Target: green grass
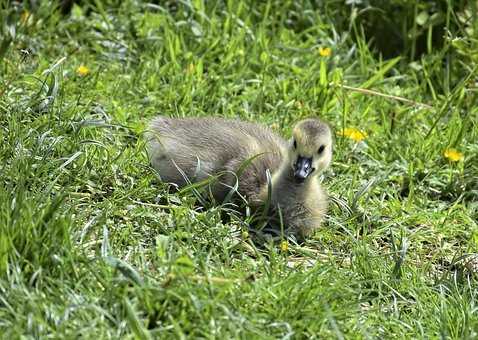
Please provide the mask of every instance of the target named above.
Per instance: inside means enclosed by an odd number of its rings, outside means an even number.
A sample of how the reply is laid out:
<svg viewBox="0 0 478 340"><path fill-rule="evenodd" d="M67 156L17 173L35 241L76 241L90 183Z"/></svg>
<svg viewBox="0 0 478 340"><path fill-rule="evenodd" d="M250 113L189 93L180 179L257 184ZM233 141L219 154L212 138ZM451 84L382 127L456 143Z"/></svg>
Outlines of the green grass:
<svg viewBox="0 0 478 340"><path fill-rule="evenodd" d="M478 278L467 266L467 254L478 252L478 109L476 97L477 34L465 35L457 30L441 48L412 61L404 57L384 60L357 34L359 27L335 30L333 17L307 2L296 4L270 1L253 7L243 0L221 3L196 1L170 2L170 6L149 5L131 0L118 5L74 7L70 16L60 16L46 1L21 23L22 8L3 7L0 41L0 329L1 337L66 338L150 338L154 337L353 338L476 338L478 334ZM224 220L225 206L202 208L193 193L170 194L149 166L141 136L147 120L158 114L173 116L230 116L267 124L288 137L294 121L315 114L329 121L337 133L347 126L367 132L367 138L360 144L336 134L333 166L322 181L333 199L329 215L321 230L301 245L290 241L286 252L276 242L253 243L247 232L247 218L236 215ZM345 90L340 83L432 105L429 109L374 95ZM450 146L462 151L465 160L453 163L442 155ZM319 56L320 46L332 48L331 57ZM75 70L83 64L91 73L80 77Z"/></svg>

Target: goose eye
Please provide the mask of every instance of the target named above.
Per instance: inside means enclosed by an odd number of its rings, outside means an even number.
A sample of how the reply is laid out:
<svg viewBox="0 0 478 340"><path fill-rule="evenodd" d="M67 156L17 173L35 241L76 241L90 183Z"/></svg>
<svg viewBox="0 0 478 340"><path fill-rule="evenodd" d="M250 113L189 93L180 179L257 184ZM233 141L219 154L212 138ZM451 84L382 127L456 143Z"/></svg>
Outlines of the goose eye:
<svg viewBox="0 0 478 340"><path fill-rule="evenodd" d="M321 145L318 150L318 154L320 154L324 151L325 147L324 145Z"/></svg>
<svg viewBox="0 0 478 340"><path fill-rule="evenodd" d="M293 142L293 145L294 149L297 149L297 144L295 139Z"/></svg>

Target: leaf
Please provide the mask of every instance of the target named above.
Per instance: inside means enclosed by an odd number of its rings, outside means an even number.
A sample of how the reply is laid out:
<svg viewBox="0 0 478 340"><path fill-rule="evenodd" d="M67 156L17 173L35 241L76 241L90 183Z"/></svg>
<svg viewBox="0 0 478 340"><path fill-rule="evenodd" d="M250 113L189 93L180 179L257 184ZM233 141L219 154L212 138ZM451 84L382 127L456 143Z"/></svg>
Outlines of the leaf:
<svg viewBox="0 0 478 340"><path fill-rule="evenodd" d="M428 12L427 11L423 11L419 13L415 19L416 23L421 26L423 26L427 23L429 16Z"/></svg>
<svg viewBox="0 0 478 340"><path fill-rule="evenodd" d="M129 279L129 280L138 285L142 286L144 282L140 275L137 272L131 265L124 261L118 258L111 256L106 256L104 259L107 264L121 272L125 278Z"/></svg>
<svg viewBox="0 0 478 340"><path fill-rule="evenodd" d="M126 317L128 324L135 335L138 339L152 339L152 338L149 332L144 326L140 319L138 317L137 313L126 297L124 297L123 300L123 304L126 310Z"/></svg>
<svg viewBox="0 0 478 340"><path fill-rule="evenodd" d="M194 36L197 37L201 37L203 34L202 28L201 27L197 22L193 21L191 24L191 30Z"/></svg>
<svg viewBox="0 0 478 340"><path fill-rule="evenodd" d="M66 167L82 154L84 153L81 151L77 151L77 152L67 159L59 168L59 170L61 170Z"/></svg>
<svg viewBox="0 0 478 340"><path fill-rule="evenodd" d="M352 211L355 211L358 203L359 199L372 188L373 188L378 181L379 180L375 177L374 177L367 182L358 190L354 196L351 204L350 205Z"/></svg>
<svg viewBox="0 0 478 340"><path fill-rule="evenodd" d="M108 230L106 226L107 225L103 226L103 240L101 246L101 256L105 258L108 256L109 249L109 245Z"/></svg>
<svg viewBox="0 0 478 340"><path fill-rule="evenodd" d="M81 19L84 15L83 13L83 9L75 3L72 8L71 13L72 18L73 18L77 20Z"/></svg>
<svg viewBox="0 0 478 340"><path fill-rule="evenodd" d="M327 72L326 63L324 59L322 59L320 63L320 74L319 83L321 86L322 87L326 87L328 83L327 80Z"/></svg>
<svg viewBox="0 0 478 340"><path fill-rule="evenodd" d="M268 193L266 201L263 208L262 217L261 217L263 221L265 221L269 212L271 200L272 192L272 177L269 169L266 170L267 187Z"/></svg>
<svg viewBox="0 0 478 340"><path fill-rule="evenodd" d="M174 261L176 271L184 274L191 273L192 273L194 269L194 265L192 261L189 257L185 256L180 256L182 257L177 258L175 262Z"/></svg>
<svg viewBox="0 0 478 340"><path fill-rule="evenodd" d="M180 256L182 257L177 258L175 262L176 265L179 265L188 267L192 267L194 266L193 263L189 257L185 256Z"/></svg>
<svg viewBox="0 0 478 340"><path fill-rule="evenodd" d="M400 61L401 57L399 56L390 60L386 63L376 72L375 71L375 75L361 85L360 88L365 89L369 88L378 81L382 79L387 72Z"/></svg>
<svg viewBox="0 0 478 340"><path fill-rule="evenodd" d="M169 244L170 240L170 237L165 235L158 235L156 238L156 252L159 257L162 258L166 257Z"/></svg>
<svg viewBox="0 0 478 340"><path fill-rule="evenodd" d="M56 196L51 203L50 201L47 208L42 215L40 219L36 222L35 229L37 229L41 227L39 226L45 225L53 218L55 214L59 209L60 205L63 203L64 199L66 196L66 194Z"/></svg>

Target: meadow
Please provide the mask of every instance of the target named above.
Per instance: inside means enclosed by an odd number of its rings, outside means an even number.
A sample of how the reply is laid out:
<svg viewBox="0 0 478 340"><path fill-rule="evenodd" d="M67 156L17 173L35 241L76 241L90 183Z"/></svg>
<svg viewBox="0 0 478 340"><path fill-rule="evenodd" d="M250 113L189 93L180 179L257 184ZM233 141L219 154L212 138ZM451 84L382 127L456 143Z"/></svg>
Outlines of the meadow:
<svg viewBox="0 0 478 340"><path fill-rule="evenodd" d="M395 1L392 8L376 8L361 1L169 1L150 3L130 0L85 2L60 11L56 2L0 2L0 333L2 338L315 338L478 338L478 140L477 71L478 59L478 23L474 1ZM291 239L256 241L249 227L250 217L231 213L227 206L203 204L193 190L170 192L149 165L142 134L149 119L159 114L175 117L213 115L264 123L288 138L293 123L304 117L317 116L329 121L335 132L333 164L321 179L332 200L326 221L316 233L301 244Z"/></svg>

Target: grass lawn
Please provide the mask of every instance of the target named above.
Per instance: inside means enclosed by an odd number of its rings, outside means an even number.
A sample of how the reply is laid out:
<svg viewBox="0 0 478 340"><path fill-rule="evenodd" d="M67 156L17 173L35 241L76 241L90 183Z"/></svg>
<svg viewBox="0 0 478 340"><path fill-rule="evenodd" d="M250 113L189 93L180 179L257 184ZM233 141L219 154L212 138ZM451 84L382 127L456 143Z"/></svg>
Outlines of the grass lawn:
<svg viewBox="0 0 478 340"><path fill-rule="evenodd" d="M1 338L168 338L172 337L239 338L478 338L478 260L471 255L478 252L478 143L477 68L478 34L442 33L444 43L418 56L414 49L395 57L381 58L371 41L367 42L359 24L338 31L333 17L308 1L269 1L253 6L247 1L168 1L157 5L128 0L115 5L74 6L70 14L62 15L46 1L27 11L18 4L1 5L0 68L0 329ZM175 117L212 115L265 123L288 138L294 121L316 115L329 121L335 132L333 167L323 175L323 184L332 198L327 220L316 234L304 242L253 242L247 228L248 216L227 216L227 207L201 206L193 192L169 193L149 164L141 135L149 119L159 114ZM460 19L460 13L447 12L447 20Z"/></svg>

